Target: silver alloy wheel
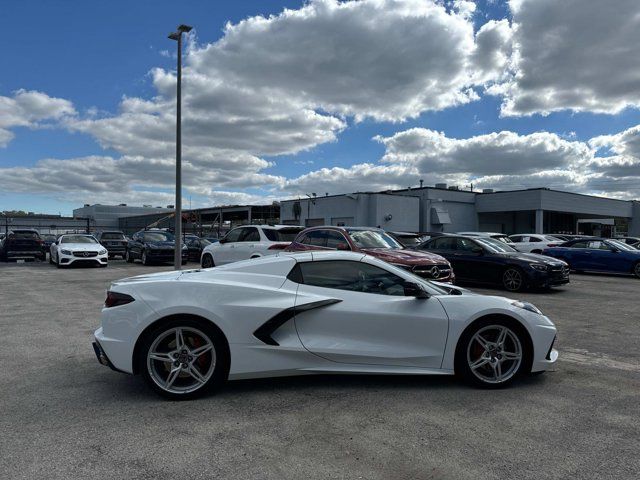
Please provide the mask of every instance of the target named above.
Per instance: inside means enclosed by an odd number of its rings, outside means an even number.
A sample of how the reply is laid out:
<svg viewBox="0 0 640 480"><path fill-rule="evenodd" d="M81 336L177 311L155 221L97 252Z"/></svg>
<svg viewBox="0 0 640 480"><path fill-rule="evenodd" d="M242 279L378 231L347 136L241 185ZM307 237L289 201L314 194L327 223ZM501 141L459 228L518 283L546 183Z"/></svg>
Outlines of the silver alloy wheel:
<svg viewBox="0 0 640 480"><path fill-rule="evenodd" d="M503 284L507 290L512 291L516 291L520 289L523 284L523 280L521 272L513 268L509 268L504 272L503 277Z"/></svg>
<svg viewBox="0 0 640 480"><path fill-rule="evenodd" d="M212 376L216 366L216 352L212 341L206 334L199 330L191 327L176 327L167 330L158 336L154 341L147 354L147 367L150 377L158 387L170 393L177 394L185 394L193 392L204 386Z"/></svg>
<svg viewBox="0 0 640 480"><path fill-rule="evenodd" d="M506 382L517 373L522 361L523 353L522 346L517 334L508 327L503 325L490 325L479 330L472 338L467 347L467 360L469 368L474 375L483 382L491 384L498 384Z"/></svg>

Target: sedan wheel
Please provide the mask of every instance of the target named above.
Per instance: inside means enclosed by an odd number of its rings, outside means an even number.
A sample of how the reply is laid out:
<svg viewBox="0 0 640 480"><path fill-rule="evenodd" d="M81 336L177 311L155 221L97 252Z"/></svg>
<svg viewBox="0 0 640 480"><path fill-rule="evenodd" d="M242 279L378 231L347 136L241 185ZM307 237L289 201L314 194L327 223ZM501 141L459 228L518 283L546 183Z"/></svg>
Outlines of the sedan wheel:
<svg viewBox="0 0 640 480"><path fill-rule="evenodd" d="M204 256L204 257L202 260L202 268L211 268L215 266L214 263L213 259L211 255L208 254Z"/></svg>
<svg viewBox="0 0 640 480"><path fill-rule="evenodd" d="M638 262L637 264L636 262L634 269L634 273L636 277L640 278L640 262Z"/></svg>
<svg viewBox="0 0 640 480"><path fill-rule="evenodd" d="M523 276L520 270L513 268L508 268L503 274L502 280L504 288L510 291L517 291L521 290L524 284Z"/></svg>
<svg viewBox="0 0 640 480"><path fill-rule="evenodd" d="M495 322L485 326L481 325L464 337L464 342L458 350L456 356L456 373L460 373L469 381L478 386L494 388L504 386L511 382L520 371L525 362L524 341L516 329L503 322Z"/></svg>
<svg viewBox="0 0 640 480"><path fill-rule="evenodd" d="M125 261L128 263L133 263L134 260L130 254L129 250L126 250L125 253L124 258L125 256Z"/></svg>
<svg viewBox="0 0 640 480"><path fill-rule="evenodd" d="M143 250L142 253L141 260L143 265L149 265L149 261L147 255L146 250Z"/></svg>
<svg viewBox="0 0 640 480"><path fill-rule="evenodd" d="M153 389L164 396L174 399L183 399L192 398L201 394L223 379L224 367L224 354L219 341L214 334L196 323L187 321L178 325L173 324L167 325L158 329L149 336L144 356L144 376Z"/></svg>

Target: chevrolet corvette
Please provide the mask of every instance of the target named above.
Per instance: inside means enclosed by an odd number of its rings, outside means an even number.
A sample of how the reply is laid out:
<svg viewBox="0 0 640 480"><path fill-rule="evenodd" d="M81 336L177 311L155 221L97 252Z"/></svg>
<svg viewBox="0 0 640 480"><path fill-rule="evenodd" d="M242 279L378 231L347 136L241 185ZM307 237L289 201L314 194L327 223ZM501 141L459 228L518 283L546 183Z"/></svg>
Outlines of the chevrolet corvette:
<svg viewBox="0 0 640 480"><path fill-rule="evenodd" d="M520 375L545 371L557 361L555 325L532 304L500 297L478 295L452 285L424 280L405 269L358 252L312 252L286 253L205 269L164 272L118 280L110 286L93 346L99 362L119 372L142 375L153 391L171 399L190 399L220 386L226 380L321 373L368 374L456 375L476 386L492 388L507 386Z"/></svg>

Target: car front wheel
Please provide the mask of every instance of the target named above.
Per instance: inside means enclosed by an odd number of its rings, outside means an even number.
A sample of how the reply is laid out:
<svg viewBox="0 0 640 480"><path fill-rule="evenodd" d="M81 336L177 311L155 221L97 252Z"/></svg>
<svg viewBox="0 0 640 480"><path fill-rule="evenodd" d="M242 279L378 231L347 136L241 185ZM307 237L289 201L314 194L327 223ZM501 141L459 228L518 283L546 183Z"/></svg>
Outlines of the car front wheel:
<svg viewBox="0 0 640 480"><path fill-rule="evenodd" d="M142 253L141 258L142 264L146 266L147 265L150 263L148 259L146 250L143 250Z"/></svg>
<svg viewBox="0 0 640 480"><path fill-rule="evenodd" d="M514 267L508 267L504 272L502 277L502 281L503 285L506 290L514 292L519 291L524 287L524 277L522 272L518 269Z"/></svg>
<svg viewBox="0 0 640 480"><path fill-rule="evenodd" d="M134 260L130 253L131 252L127 249L124 256L127 263L133 263Z"/></svg>
<svg viewBox="0 0 640 480"><path fill-rule="evenodd" d="M141 351L140 368L148 384L159 394L173 400L191 399L201 395L223 382L226 376L226 356L222 341L212 328L208 328L203 322L185 320L160 326L148 335Z"/></svg>
<svg viewBox="0 0 640 480"><path fill-rule="evenodd" d="M640 262L637 262L634 267L633 274L638 278L640 278Z"/></svg>
<svg viewBox="0 0 640 480"><path fill-rule="evenodd" d="M528 357L527 344L521 329L515 327L509 322L498 319L494 320L489 319L480 322L461 337L459 346L456 352L455 367L456 373L473 385L488 388L498 388L508 385L516 378L529 362Z"/></svg>
<svg viewBox="0 0 640 480"><path fill-rule="evenodd" d="M202 268L211 268L215 266L214 261L212 256L208 254L207 254L203 257L202 261L202 265L201 263Z"/></svg>

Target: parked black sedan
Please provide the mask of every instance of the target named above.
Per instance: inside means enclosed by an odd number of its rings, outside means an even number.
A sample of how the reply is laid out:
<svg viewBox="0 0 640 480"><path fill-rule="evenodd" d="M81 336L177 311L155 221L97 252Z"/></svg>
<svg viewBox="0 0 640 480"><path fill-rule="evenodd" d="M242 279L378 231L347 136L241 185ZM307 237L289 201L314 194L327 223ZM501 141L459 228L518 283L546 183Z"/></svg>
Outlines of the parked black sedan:
<svg viewBox="0 0 640 480"><path fill-rule="evenodd" d="M36 230L24 229L16 229L9 232L0 242L0 259L7 261L14 259L35 259L46 260L46 254L43 248L43 241Z"/></svg>
<svg viewBox="0 0 640 480"><path fill-rule="evenodd" d="M109 258L112 258L116 256L120 256L124 258L128 243L123 232L118 230L113 230L111 231L100 231L95 234L95 238L107 249Z"/></svg>
<svg viewBox="0 0 640 480"><path fill-rule="evenodd" d="M211 242L205 238L201 238L194 235L187 235L184 240L188 250L188 255L189 261L200 262L202 251L206 246L211 244Z"/></svg>
<svg viewBox="0 0 640 480"><path fill-rule="evenodd" d="M563 261L542 255L523 253L519 252L503 242L494 239L483 237L469 237L458 235L450 235L433 238L423 243L418 249L436 253L446 258L452 264L457 281L499 285L510 291L518 291L528 287L535 288L545 288L569 283L569 266Z"/></svg>
<svg viewBox="0 0 640 480"><path fill-rule="evenodd" d="M146 230L137 232L133 235L128 243L125 255L125 260L132 264L136 259L140 259L145 266L154 263L169 263L174 261L174 256L175 238L172 232L161 230ZM183 243L182 248L182 264L186 264L188 260L188 248Z"/></svg>

